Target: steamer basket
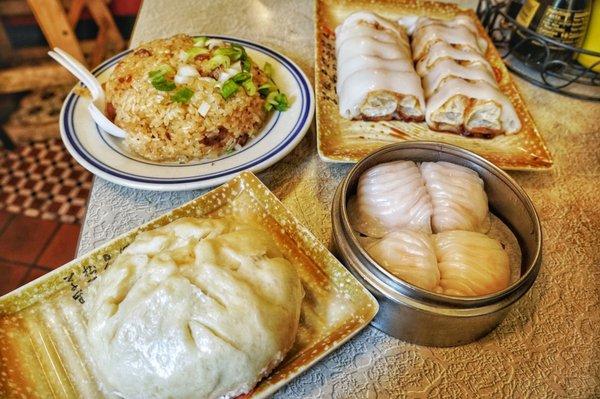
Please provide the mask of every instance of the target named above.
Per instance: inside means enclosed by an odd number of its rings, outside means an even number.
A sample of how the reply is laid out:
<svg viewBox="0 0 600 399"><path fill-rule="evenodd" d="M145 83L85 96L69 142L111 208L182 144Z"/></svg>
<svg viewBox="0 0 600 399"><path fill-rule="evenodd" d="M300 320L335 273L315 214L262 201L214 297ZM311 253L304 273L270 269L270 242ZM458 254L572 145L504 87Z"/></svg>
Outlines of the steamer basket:
<svg viewBox="0 0 600 399"><path fill-rule="evenodd" d="M371 154L353 167L337 189L332 208L333 232L337 251L347 267L379 300L380 309L372 324L377 328L395 337L409 342L430 346L454 346L471 342L487 334L502 321L512 306L531 288L538 274L541 262L542 237L539 219L531 201L525 192L510 176L488 161L469 151L448 144L429 142L405 142L385 147ZM351 228L346 206L349 197L355 193L358 180L361 174L375 165L396 160L411 160L417 162L434 161L445 161L461 165L476 171L484 181L489 203L490 211L509 227L518 240L522 252L520 278L502 291L485 296L471 297L448 296L427 291L395 278L370 259L358 241Z"/></svg>

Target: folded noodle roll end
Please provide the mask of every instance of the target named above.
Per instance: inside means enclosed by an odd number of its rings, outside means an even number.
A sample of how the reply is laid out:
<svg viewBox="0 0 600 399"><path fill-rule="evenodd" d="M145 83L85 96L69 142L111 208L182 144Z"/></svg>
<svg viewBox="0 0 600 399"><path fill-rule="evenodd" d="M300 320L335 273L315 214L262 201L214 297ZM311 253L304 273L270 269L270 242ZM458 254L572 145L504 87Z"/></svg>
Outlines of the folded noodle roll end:
<svg viewBox="0 0 600 399"><path fill-rule="evenodd" d="M369 12L358 12L350 15L336 30L337 88L339 111L341 116L347 119L366 120L385 120L398 119L406 121L424 121L425 104L421 82L414 69L411 58L411 50L407 33L400 25Z"/></svg>
<svg viewBox="0 0 600 399"><path fill-rule="evenodd" d="M467 66L462 65L451 59L447 58L438 60L427 74L422 79L425 97L430 97L441 84L447 79L451 77L456 77L471 81L484 81L495 87L496 82L491 72L486 68L479 64Z"/></svg>
<svg viewBox="0 0 600 399"><path fill-rule="evenodd" d="M521 122L512 104L505 95L495 87L484 81L469 82L459 78L452 77L447 79L439 86L437 90L427 101L426 116L427 123L435 129L451 131L458 133L494 135L503 133L510 134L517 133L521 127Z"/></svg>
<svg viewBox="0 0 600 399"><path fill-rule="evenodd" d="M423 120L425 103L422 93L420 80L417 75L411 72L400 72L381 69L370 70L364 69L356 72L346 78L338 91L341 115L352 120L361 116L371 120L390 119L396 114L407 119L418 120Z"/></svg>
<svg viewBox="0 0 600 399"><path fill-rule="evenodd" d="M418 31L413 35L412 47L413 51L413 59L418 60L424 56L432 45L438 42L445 42L455 46L461 46L469 50L483 54L485 50L481 46L475 34L463 26L449 27L437 25L430 25Z"/></svg>
<svg viewBox="0 0 600 399"><path fill-rule="evenodd" d="M448 43L440 41L431 45L428 52L417 62L416 69L417 72L420 76L424 76L434 67L435 63L443 59L452 59L462 65L479 65L487 69L493 74L493 70L487 61L480 53L473 51L468 48L456 48Z"/></svg>

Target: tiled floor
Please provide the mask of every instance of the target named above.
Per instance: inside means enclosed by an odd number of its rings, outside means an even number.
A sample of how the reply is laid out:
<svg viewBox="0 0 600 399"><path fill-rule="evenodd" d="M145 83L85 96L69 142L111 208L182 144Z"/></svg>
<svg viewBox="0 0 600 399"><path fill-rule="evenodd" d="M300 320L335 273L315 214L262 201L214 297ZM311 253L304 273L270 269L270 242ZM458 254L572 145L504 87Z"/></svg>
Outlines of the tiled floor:
<svg viewBox="0 0 600 399"><path fill-rule="evenodd" d="M12 151L6 151L0 148L0 209L33 217L40 217L47 220L58 220L64 223L75 223L83 218L86 203L93 175L82 167L71 157L59 138L47 140L20 145Z"/></svg>
<svg viewBox="0 0 600 399"><path fill-rule="evenodd" d="M75 256L80 226L76 224L67 224L14 214L0 210L0 296L20 286L73 259Z"/></svg>

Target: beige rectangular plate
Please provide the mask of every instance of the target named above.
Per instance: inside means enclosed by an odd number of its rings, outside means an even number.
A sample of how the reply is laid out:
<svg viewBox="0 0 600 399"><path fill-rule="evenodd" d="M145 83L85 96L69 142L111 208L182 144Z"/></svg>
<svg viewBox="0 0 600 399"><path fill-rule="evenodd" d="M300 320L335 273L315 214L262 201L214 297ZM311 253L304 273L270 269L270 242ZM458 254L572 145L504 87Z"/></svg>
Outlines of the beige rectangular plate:
<svg viewBox="0 0 600 399"><path fill-rule="evenodd" d="M530 170L549 169L552 164L552 159L536 127L499 54L475 14L472 10L463 10L452 4L404 0L382 0L375 2L364 0L316 0L316 87L317 105L316 110L318 147L319 155L323 160L333 162L356 162L380 147L400 141L421 140L444 142L460 146L479 154L503 169ZM501 90L507 94L515 107L523 126L520 132L514 135L503 135L490 139L471 138L449 133L437 132L429 129L425 123L409 123L397 121L374 122L352 121L342 118L339 114L335 84L336 80L335 29L349 14L360 10L368 10L394 20L407 15L426 15L439 18L451 18L459 14L466 14L475 21L481 34L488 41L488 49L486 55L494 70Z"/></svg>
<svg viewBox="0 0 600 399"><path fill-rule="evenodd" d="M85 321L81 313L81 303L85 301L86 288L136 236L139 232L162 226L182 216L213 217L229 214L241 220L253 220L271 233L287 258L297 265L306 294L302 307L300 325L295 344L284 361L246 397L259 398L268 396L345 342L369 323L378 310L377 302L315 237L290 214L270 191L252 173L244 173L229 182L198 198L146 224L123 235L29 284L0 298L0 398L89 398L102 397L93 370L93 364L86 349Z"/></svg>

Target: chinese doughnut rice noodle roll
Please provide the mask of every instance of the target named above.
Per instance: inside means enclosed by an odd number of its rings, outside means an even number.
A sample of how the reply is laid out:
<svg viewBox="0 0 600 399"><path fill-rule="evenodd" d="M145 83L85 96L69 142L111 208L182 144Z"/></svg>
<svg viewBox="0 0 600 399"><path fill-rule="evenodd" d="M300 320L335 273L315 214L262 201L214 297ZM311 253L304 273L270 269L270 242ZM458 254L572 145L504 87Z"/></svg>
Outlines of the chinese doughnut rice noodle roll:
<svg viewBox="0 0 600 399"><path fill-rule="evenodd" d="M452 132L459 134L492 137L503 134L516 134L521 128L521 122L510 100L498 87L492 67L485 57L487 42L479 32L474 22L466 16L459 16L449 20L440 20L424 17L418 18L411 29L413 58L417 63L416 70L423 81L426 103L425 121L432 130Z"/></svg>
<svg viewBox="0 0 600 399"><path fill-rule="evenodd" d="M299 321L303 290L295 266L284 258L269 233L257 226L239 223L229 218L213 219L182 218L162 227L142 233L124 250L90 288L84 310L87 321L88 349L93 357L108 394L126 398L231 398L248 392L282 360L294 342Z"/></svg>
<svg viewBox="0 0 600 399"><path fill-rule="evenodd" d="M367 120L384 120L397 119L407 121L424 121L425 103L420 78L416 73L412 62L410 43L405 28L376 14L362 11L351 14L336 29L337 92L340 115L346 119Z"/></svg>
<svg viewBox="0 0 600 399"><path fill-rule="evenodd" d="M440 276L440 282L441 292L447 295L462 296L478 296L490 294L500 291L508 287L510 280L509 258L506 252L498 241L480 233L467 231L453 230L433 235L437 257Z"/></svg>
<svg viewBox="0 0 600 399"><path fill-rule="evenodd" d="M460 64L467 67L474 65L486 68L493 74L493 70L482 54L475 52L456 48L446 42L440 41L431 45L428 52L416 63L416 71L423 79L435 65L438 62L445 59L451 59Z"/></svg>
<svg viewBox="0 0 600 399"><path fill-rule="evenodd" d="M381 237L394 230L405 229L427 232L431 232L430 220L432 213L432 203L418 167L413 161L396 161L378 165L368 170L361 175L358 182L356 200L356 215L354 226L356 230L368 236L375 237Z"/></svg>
<svg viewBox="0 0 600 399"><path fill-rule="evenodd" d="M416 286L427 290L434 291L439 284L440 276L438 268L432 236L429 234L417 231L405 230L399 230L388 234L381 239L373 242L365 247L370 256L380 265L395 276Z"/></svg>
<svg viewBox="0 0 600 399"><path fill-rule="evenodd" d="M420 165L420 169L433 205L432 226L434 232L442 232L448 230L463 230L485 232L489 229L490 224L487 194L484 189L484 182L474 170L448 162L425 162Z"/></svg>
<svg viewBox="0 0 600 399"><path fill-rule="evenodd" d="M410 34L413 35L421 29L433 25L442 26L451 28L458 27L464 27L470 30L473 34L477 35L478 31L476 26L472 19L465 15L456 15L453 19L445 20L423 16L418 17L412 24L408 24L407 28ZM398 22L404 24L403 18Z"/></svg>
<svg viewBox="0 0 600 399"><path fill-rule="evenodd" d="M462 78L471 81L480 81L485 82L491 85L495 85L496 83L492 72L481 64L476 64L468 66L469 67L462 65L456 61L449 58L444 58L435 63L431 70L424 76L422 81L425 94L428 97L434 94L439 87L441 83L452 77L460 76Z"/></svg>
<svg viewBox="0 0 600 399"><path fill-rule="evenodd" d="M465 49L481 53L485 50L485 41L481 42L474 33L464 26L447 27L442 25L432 24L420 29L414 33L412 38L413 60L419 60L428 52L431 45L440 41L444 41L450 44L454 47Z"/></svg>

